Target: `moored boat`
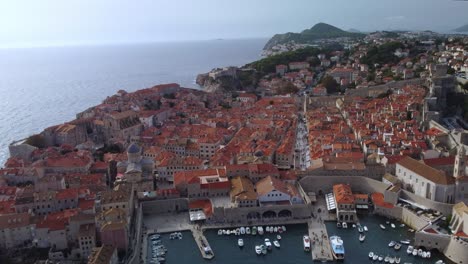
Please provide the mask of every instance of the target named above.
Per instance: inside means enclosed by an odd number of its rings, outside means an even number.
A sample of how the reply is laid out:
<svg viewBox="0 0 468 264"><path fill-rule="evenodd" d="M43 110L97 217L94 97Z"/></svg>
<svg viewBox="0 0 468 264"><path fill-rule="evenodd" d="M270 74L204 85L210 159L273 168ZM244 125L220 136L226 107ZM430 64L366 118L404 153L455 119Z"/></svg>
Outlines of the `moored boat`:
<svg viewBox="0 0 468 264"><path fill-rule="evenodd" d="M414 247L412 254L413 256L417 256L418 254L418 250L415 248Z"/></svg>
<svg viewBox="0 0 468 264"><path fill-rule="evenodd" d="M427 253L427 258L431 258L431 252L429 251L425 252Z"/></svg>
<svg viewBox="0 0 468 264"><path fill-rule="evenodd" d="M255 226L253 227L252 228L252 235L256 235L257 233L257 227Z"/></svg>
<svg viewBox="0 0 468 264"><path fill-rule="evenodd" d="M409 245L410 244L410 240L401 240L400 243L403 244Z"/></svg>
<svg viewBox="0 0 468 264"><path fill-rule="evenodd" d="M423 251L421 248L417 250L417 254L418 256L422 256L423 252Z"/></svg>
<svg viewBox="0 0 468 264"><path fill-rule="evenodd" d="M359 225L358 226L358 231L359 233L363 233L364 231L363 227Z"/></svg>
<svg viewBox="0 0 468 264"><path fill-rule="evenodd" d="M374 256L374 253L373 252L369 252L369 255L368 255L371 260Z"/></svg>
<svg viewBox="0 0 468 264"><path fill-rule="evenodd" d="M264 255L268 254L267 253L267 247L265 245L261 245L261 253Z"/></svg>
<svg viewBox="0 0 468 264"><path fill-rule="evenodd" d="M384 260L384 256L382 255L381 254L378 258L379 262L380 261Z"/></svg>
<svg viewBox="0 0 468 264"><path fill-rule="evenodd" d="M342 228L342 226L340 222L337 222L337 228Z"/></svg>
<svg viewBox="0 0 468 264"><path fill-rule="evenodd" d="M368 232L368 230L367 226L364 226L363 228L365 232Z"/></svg>
<svg viewBox="0 0 468 264"><path fill-rule="evenodd" d="M273 233L274 231L274 227L272 226L270 226L270 233Z"/></svg>
<svg viewBox="0 0 468 264"><path fill-rule="evenodd" d="M380 224L380 228L384 230L387 228L382 224Z"/></svg>
<svg viewBox="0 0 468 264"><path fill-rule="evenodd" d="M238 241L238 245L239 247L243 247L244 245L243 239L241 238L239 238Z"/></svg>
<svg viewBox="0 0 468 264"><path fill-rule="evenodd" d="M235 235L237 235L237 236L241 234L240 229L241 228L237 228L236 230L235 228Z"/></svg>
<svg viewBox="0 0 468 264"><path fill-rule="evenodd" d="M274 246L278 248L280 248L280 245L279 241L275 240L276 241L273 241Z"/></svg>
<svg viewBox="0 0 468 264"><path fill-rule="evenodd" d="M272 248L272 244L268 238L265 238L264 241L265 245L267 249L267 250L271 250Z"/></svg>
<svg viewBox="0 0 468 264"><path fill-rule="evenodd" d="M265 231L265 232L269 232L270 231L270 227L268 226L266 226Z"/></svg>
<svg viewBox="0 0 468 264"><path fill-rule="evenodd" d="M275 233L278 232L278 226L277 228L275 225L274 230Z"/></svg>
<svg viewBox="0 0 468 264"><path fill-rule="evenodd" d="M414 250L413 246L409 245L407 249L407 254L412 254L413 250Z"/></svg>
<svg viewBox="0 0 468 264"><path fill-rule="evenodd" d="M392 264L396 263L395 262L395 258L394 257L390 257L389 259L389 263Z"/></svg>
<svg viewBox="0 0 468 264"><path fill-rule="evenodd" d="M394 228L396 228L395 224L391 223L391 227Z"/></svg>
<svg viewBox="0 0 468 264"><path fill-rule="evenodd" d="M283 232L286 232L286 228L283 224L282 228Z"/></svg>
<svg viewBox="0 0 468 264"><path fill-rule="evenodd" d="M281 240L282 239L281 235L278 234L276 237L277 237L277 240Z"/></svg>
<svg viewBox="0 0 468 264"><path fill-rule="evenodd" d="M218 235L222 235L223 234L223 230L221 229L218 230Z"/></svg>
<svg viewBox="0 0 468 264"><path fill-rule="evenodd" d="M245 228L246 227L241 227L240 230L240 234L243 235L244 235L246 231Z"/></svg>
<svg viewBox="0 0 468 264"><path fill-rule="evenodd" d="M304 251L308 252L309 251L311 250L310 243L310 237L308 235L304 235L303 237L303 241Z"/></svg>
<svg viewBox="0 0 468 264"><path fill-rule="evenodd" d="M395 241L390 241L390 244L389 242L388 247L394 247L396 243Z"/></svg>
<svg viewBox="0 0 468 264"><path fill-rule="evenodd" d="M365 235L361 233L359 236L359 240L360 242L364 242L364 241L366 237Z"/></svg>
<svg viewBox="0 0 468 264"><path fill-rule="evenodd" d="M389 262L390 258L388 255L384 258L384 262L387 263Z"/></svg>
<svg viewBox="0 0 468 264"><path fill-rule="evenodd" d="M259 235L263 235L264 234L264 230L262 226L258 226L257 230Z"/></svg>
<svg viewBox="0 0 468 264"><path fill-rule="evenodd" d="M342 227L346 229L347 227L348 229L348 227L346 222L343 222L342 225Z"/></svg>
<svg viewBox="0 0 468 264"><path fill-rule="evenodd" d="M345 251L343 243L343 240L338 236L335 235L330 237L330 244L332 249L332 253L335 259L340 260L344 259Z"/></svg>
<svg viewBox="0 0 468 264"><path fill-rule="evenodd" d="M398 264L400 263L401 259L400 257L396 257L395 259L395 263Z"/></svg>
<svg viewBox="0 0 468 264"><path fill-rule="evenodd" d="M400 243L396 243L394 247L395 250L399 250L401 248L401 244Z"/></svg>
<svg viewBox="0 0 468 264"><path fill-rule="evenodd" d="M446 263L442 260L439 260L434 263L436 264L444 264Z"/></svg>
<svg viewBox="0 0 468 264"><path fill-rule="evenodd" d="M251 234L251 230L250 227L246 227L246 229L245 230L247 235L250 235Z"/></svg>
<svg viewBox="0 0 468 264"><path fill-rule="evenodd" d="M281 233L283 233L283 230L281 226L278 227L278 232Z"/></svg>
<svg viewBox="0 0 468 264"><path fill-rule="evenodd" d="M377 253L375 254L374 255L372 259L374 261L378 260L379 257Z"/></svg>
<svg viewBox="0 0 468 264"><path fill-rule="evenodd" d="M260 245L256 245L255 247L255 251L257 255L261 255L262 253L261 246Z"/></svg>
<svg viewBox="0 0 468 264"><path fill-rule="evenodd" d="M399 225L401 226L399 227L405 227L405 224L403 223Z"/></svg>

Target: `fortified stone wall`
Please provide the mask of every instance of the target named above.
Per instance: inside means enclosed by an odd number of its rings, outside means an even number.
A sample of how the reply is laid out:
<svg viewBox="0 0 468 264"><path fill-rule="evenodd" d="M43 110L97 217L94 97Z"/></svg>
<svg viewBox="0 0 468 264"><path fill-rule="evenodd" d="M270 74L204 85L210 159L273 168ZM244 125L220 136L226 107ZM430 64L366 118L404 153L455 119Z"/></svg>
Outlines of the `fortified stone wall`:
<svg viewBox="0 0 468 264"><path fill-rule="evenodd" d="M309 204L299 204L297 205L276 205L265 207L238 207L230 208L218 207L214 208L212 220L218 222L222 222L228 219L228 222L239 223L248 222L249 220L253 220L257 221L263 219L267 221L285 219L285 220L296 219L311 218L312 208ZM265 213L271 215L272 212L276 217L265 217Z"/></svg>
<svg viewBox="0 0 468 264"><path fill-rule="evenodd" d="M188 199L182 198L177 198L179 199L158 200L148 201L142 202L142 205L143 213L147 215L152 214L160 214L177 212L184 211L188 211L189 208L188 203Z"/></svg>
<svg viewBox="0 0 468 264"><path fill-rule="evenodd" d="M451 214L453 205L451 204L442 203L423 198L423 197L418 196L408 191L404 190L403 189L400 195L401 198L406 200L410 200L418 204L425 206L425 207L439 211L446 215L447 215Z"/></svg>
<svg viewBox="0 0 468 264"><path fill-rule="evenodd" d="M444 250L444 255L454 262L459 264L468 263L468 242L466 242L460 239L456 239L455 237L451 237L451 238L447 247L445 251Z"/></svg>
<svg viewBox="0 0 468 264"><path fill-rule="evenodd" d="M352 189L354 193L366 193L379 192L383 193L388 186L388 185L382 182L375 180L370 179L366 177L358 176L305 176L300 180L300 184L306 192L313 192L318 193L321 191L322 193L331 192L333 187L333 185L342 183L347 184L351 184Z"/></svg>
<svg viewBox="0 0 468 264"><path fill-rule="evenodd" d="M415 79L404 80L400 81L390 82L386 84L368 87L366 88L353 89L349 89L346 91L346 95L355 96L367 97L368 96L372 97L376 97L381 94L386 92L390 89L401 88L407 85L420 85L424 84L424 80L419 78L415 78Z"/></svg>
<svg viewBox="0 0 468 264"><path fill-rule="evenodd" d="M445 252L446 249L449 244L450 240L450 236L446 235L442 235L429 233L425 232L416 232L415 236L414 241L415 246L420 247L424 247L427 249L436 249L440 251L441 252Z"/></svg>

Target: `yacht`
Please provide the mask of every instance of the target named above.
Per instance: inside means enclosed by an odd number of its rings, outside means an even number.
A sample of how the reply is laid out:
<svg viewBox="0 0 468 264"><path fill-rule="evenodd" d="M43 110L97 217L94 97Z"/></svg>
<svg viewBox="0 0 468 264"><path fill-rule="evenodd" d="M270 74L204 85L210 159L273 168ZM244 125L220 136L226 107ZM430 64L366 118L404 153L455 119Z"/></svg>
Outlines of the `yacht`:
<svg viewBox="0 0 468 264"><path fill-rule="evenodd" d="M223 230L221 229L218 230L218 235L222 235L223 234Z"/></svg>
<svg viewBox="0 0 468 264"><path fill-rule="evenodd" d="M243 235L244 235L246 231L245 228L246 227L241 227L240 230L240 234Z"/></svg>
<svg viewBox="0 0 468 264"><path fill-rule="evenodd" d="M409 245L406 252L408 253L406 254L410 254L408 255L412 254L414 248L412 247L414 246Z"/></svg>
<svg viewBox="0 0 468 264"><path fill-rule="evenodd" d="M332 248L332 252L335 259L340 260L344 259L345 249L344 250L343 240L338 236L335 235L330 237L330 243Z"/></svg>
<svg viewBox="0 0 468 264"><path fill-rule="evenodd" d="M261 255L262 254L262 250L260 245L256 245L255 247L255 251L257 255Z"/></svg>
<svg viewBox="0 0 468 264"><path fill-rule="evenodd" d="M374 253L373 252L369 252L369 255L368 255L371 260L374 256Z"/></svg>
<svg viewBox="0 0 468 264"><path fill-rule="evenodd" d="M246 227L245 230L246 234L249 235L251 234L251 230L250 227Z"/></svg>
<svg viewBox="0 0 468 264"><path fill-rule="evenodd" d="M344 222L343 221L342 226L345 230L346 229L348 228L347 224L348 223Z"/></svg>
<svg viewBox="0 0 468 264"><path fill-rule="evenodd" d="M276 236L277 240L281 240L282 239L281 235L277 234L279 235Z"/></svg>
<svg viewBox="0 0 468 264"><path fill-rule="evenodd" d="M359 236L359 240L360 242L364 242L364 241L366 237L365 235L361 233Z"/></svg>
<svg viewBox="0 0 468 264"><path fill-rule="evenodd" d="M259 226L257 230L259 235L263 235L264 234L264 230L262 226Z"/></svg>
<svg viewBox="0 0 468 264"><path fill-rule="evenodd" d="M388 247L393 247L397 244L396 243L395 241L391 241L388 245Z"/></svg>
<svg viewBox="0 0 468 264"><path fill-rule="evenodd" d="M310 243L310 237L308 235L304 235L303 237L303 241L304 251L308 251L307 252L311 250Z"/></svg>
<svg viewBox="0 0 468 264"><path fill-rule="evenodd" d="M394 247L395 250L399 250L401 248L401 244L400 243L396 243Z"/></svg>
<svg viewBox="0 0 468 264"><path fill-rule="evenodd" d="M382 224L380 224L380 228L384 230L387 228Z"/></svg>
<svg viewBox="0 0 468 264"><path fill-rule="evenodd" d="M363 228L365 232L368 232L368 230L367 226L364 226Z"/></svg>
<svg viewBox="0 0 468 264"><path fill-rule="evenodd" d="M241 238L239 238L238 241L238 245L239 247L243 247L244 245L243 239Z"/></svg>
<svg viewBox="0 0 468 264"><path fill-rule="evenodd" d="M265 245L268 250L271 250L272 248L272 244L268 238L265 238L264 243L265 241Z"/></svg>
<svg viewBox="0 0 468 264"><path fill-rule="evenodd" d="M273 241L274 246L278 248L280 248L280 245L279 241L275 240L276 241Z"/></svg>
<svg viewBox="0 0 468 264"><path fill-rule="evenodd" d="M255 225L252 229L252 235L256 235L257 233L257 228Z"/></svg>

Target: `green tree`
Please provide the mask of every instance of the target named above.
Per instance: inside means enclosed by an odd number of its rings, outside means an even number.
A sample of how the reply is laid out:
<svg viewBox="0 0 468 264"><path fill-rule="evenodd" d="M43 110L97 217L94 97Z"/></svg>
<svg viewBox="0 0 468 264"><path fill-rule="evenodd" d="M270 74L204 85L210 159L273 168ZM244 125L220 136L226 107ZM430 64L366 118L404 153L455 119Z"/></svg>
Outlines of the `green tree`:
<svg viewBox="0 0 468 264"><path fill-rule="evenodd" d="M287 94L293 94L298 92L299 90L295 85L290 82L288 82L284 84L278 89L278 94L284 95Z"/></svg>
<svg viewBox="0 0 468 264"><path fill-rule="evenodd" d="M328 94L331 94L339 92L339 85L334 78L328 75L322 79L321 83L326 89Z"/></svg>

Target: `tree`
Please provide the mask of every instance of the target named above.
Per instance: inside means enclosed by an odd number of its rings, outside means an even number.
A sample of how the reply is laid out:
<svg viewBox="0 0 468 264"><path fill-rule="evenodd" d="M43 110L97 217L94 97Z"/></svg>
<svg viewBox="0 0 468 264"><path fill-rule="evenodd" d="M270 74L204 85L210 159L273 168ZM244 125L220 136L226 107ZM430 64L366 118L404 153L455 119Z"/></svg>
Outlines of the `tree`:
<svg viewBox="0 0 468 264"><path fill-rule="evenodd" d="M447 72L447 74L451 75L455 74L455 70L451 67L448 67Z"/></svg>
<svg viewBox="0 0 468 264"><path fill-rule="evenodd" d="M328 94L331 94L339 92L339 85L334 78L328 75L322 79L321 83L326 89Z"/></svg>
<svg viewBox="0 0 468 264"><path fill-rule="evenodd" d="M286 94L290 94L297 93L299 90L295 85L290 82L286 82L285 84L281 85L279 89L278 90L278 94L284 95Z"/></svg>

